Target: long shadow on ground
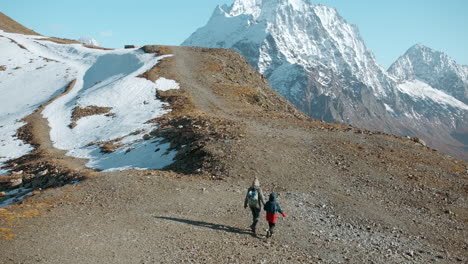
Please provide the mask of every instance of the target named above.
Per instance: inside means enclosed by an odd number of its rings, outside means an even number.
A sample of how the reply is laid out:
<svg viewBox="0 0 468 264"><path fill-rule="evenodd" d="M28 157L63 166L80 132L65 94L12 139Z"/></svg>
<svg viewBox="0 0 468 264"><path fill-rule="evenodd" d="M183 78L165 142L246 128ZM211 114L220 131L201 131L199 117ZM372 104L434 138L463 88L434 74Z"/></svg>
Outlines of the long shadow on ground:
<svg viewBox="0 0 468 264"><path fill-rule="evenodd" d="M234 227L219 224L215 224L201 221L197 221L186 219L171 217L158 216L154 216L155 218L160 219L168 220L178 222L192 225L197 226L209 228L215 230L226 231L224 232L239 234L244 234L253 235L252 233L242 229Z"/></svg>

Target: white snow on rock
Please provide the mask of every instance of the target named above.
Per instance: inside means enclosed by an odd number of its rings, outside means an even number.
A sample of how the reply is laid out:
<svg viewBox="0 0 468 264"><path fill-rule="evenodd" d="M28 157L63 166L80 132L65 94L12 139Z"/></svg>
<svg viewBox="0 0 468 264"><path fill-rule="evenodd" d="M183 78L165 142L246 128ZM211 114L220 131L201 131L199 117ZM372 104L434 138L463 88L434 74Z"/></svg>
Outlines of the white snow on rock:
<svg viewBox="0 0 468 264"><path fill-rule="evenodd" d="M1 169L0 167L0 176L5 175L6 175L10 172L9 171L5 169ZM0 165L1 167L1 163Z"/></svg>
<svg viewBox="0 0 468 264"><path fill-rule="evenodd" d="M94 38L86 37L82 37L78 39L78 41L91 46L100 46L100 43L96 40Z"/></svg>
<svg viewBox="0 0 468 264"><path fill-rule="evenodd" d="M128 144L125 148L120 148L114 152L107 154L101 153L99 149L95 148L84 148L84 154L79 156L90 158L90 160L87 166L104 171L115 171L129 169L136 169L161 168L171 164L176 154L174 151L167 151L170 146L170 143L161 143L161 139L152 139L154 140L138 141L136 143ZM156 168L154 164L158 164Z"/></svg>
<svg viewBox="0 0 468 264"><path fill-rule="evenodd" d="M162 77L155 82L156 89L162 91L166 91L172 89L179 89L179 84L173 80L166 79Z"/></svg>
<svg viewBox="0 0 468 264"><path fill-rule="evenodd" d="M130 168L145 169L158 169L170 164L176 152L168 151L169 145L161 143L161 139L143 140L143 136L155 128L155 124L146 124L147 121L163 115L170 110L162 109L166 104L156 99L156 90L179 89L177 82L161 78L155 83L137 76L150 69L166 56L157 57L153 54L147 54L140 50L103 50L87 48L79 44L71 44L65 45L41 40L37 37L0 32L0 66L5 65L6 71L0 71L0 146L0 163L10 159L19 157L31 151L32 147L17 139L14 134L23 124L20 120L34 111L39 106L61 93L70 82L76 79L75 87L67 94L57 99L45 108L42 114L48 119L51 130L51 138L56 148L67 150L69 155L89 159L87 166L102 170L118 170ZM74 129L70 128L72 111L78 106L82 108L89 106L107 107L111 109L109 115L86 116L78 120ZM122 142L116 142L123 147L110 154L101 153L96 143L114 140L122 137ZM27 49L23 49L10 40L11 38Z"/></svg>
<svg viewBox="0 0 468 264"><path fill-rule="evenodd" d="M395 112L392 107L384 103L384 104L386 111L393 113L395 113Z"/></svg>
<svg viewBox="0 0 468 264"><path fill-rule="evenodd" d="M0 202L0 208L4 207L11 204L22 200L26 197L31 195L32 193L32 189L30 189L21 187L19 188L5 192L5 196L11 197Z"/></svg>
<svg viewBox="0 0 468 264"><path fill-rule="evenodd" d="M440 90L436 89L425 83L418 80L411 81L407 81L402 83L397 86L398 90L413 97L414 98L418 98L422 100L429 100L443 105L447 105L467 111L468 111L468 106L462 102Z"/></svg>

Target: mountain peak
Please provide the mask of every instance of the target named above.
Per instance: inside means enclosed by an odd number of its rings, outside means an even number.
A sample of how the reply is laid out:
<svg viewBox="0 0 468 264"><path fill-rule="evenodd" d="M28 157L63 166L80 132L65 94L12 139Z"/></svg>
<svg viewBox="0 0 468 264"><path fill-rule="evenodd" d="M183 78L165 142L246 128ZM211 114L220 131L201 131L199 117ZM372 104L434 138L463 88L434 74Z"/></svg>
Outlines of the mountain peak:
<svg viewBox="0 0 468 264"><path fill-rule="evenodd" d="M391 65L388 71L391 74L401 81L406 81L419 80L428 84L432 87L446 92L464 103L468 103L468 100L465 94L468 94L468 76L466 72L466 67L457 64L456 61L446 54L428 47L421 44L417 44L409 48L407 52Z"/></svg>
<svg viewBox="0 0 468 264"><path fill-rule="evenodd" d="M262 3L262 0L236 0L231 7L230 14L234 16L241 14L252 14L260 12L260 8Z"/></svg>
<svg viewBox="0 0 468 264"><path fill-rule="evenodd" d="M445 57L448 59L450 59L446 54L440 51L438 51L422 44L421 43L417 43L408 49L405 55L408 54L422 53L433 54L438 56Z"/></svg>
<svg viewBox="0 0 468 264"><path fill-rule="evenodd" d="M245 8L248 9L256 7L260 7L265 4L272 5L284 4L288 4L294 7L299 8L310 4L308 0L235 0L233 4L233 9L241 8Z"/></svg>
<svg viewBox="0 0 468 264"><path fill-rule="evenodd" d="M227 13L229 13L229 16L252 15L255 19L259 17L263 12L264 14L266 10L271 10L275 9L280 6L288 6L295 10L300 11L305 11L310 4L309 1L305 0L235 0L231 8Z"/></svg>
<svg viewBox="0 0 468 264"><path fill-rule="evenodd" d="M419 50L430 49L430 48L420 43L418 43L414 45L408 50L416 49Z"/></svg>
<svg viewBox="0 0 468 264"><path fill-rule="evenodd" d="M335 9L327 6L311 4L308 0L236 0L231 7L224 6L217 9L206 26L202 27L193 34L181 45L214 47L234 49L245 55L250 63L269 78L281 66L296 65L305 69L320 67L328 68L338 75L348 73L354 74L359 80L373 89L375 93L381 95L385 94L385 89L381 84L380 78L386 74L377 63L372 53L366 47L356 27L346 22ZM278 90L283 90L283 88L273 87Z"/></svg>
<svg viewBox="0 0 468 264"><path fill-rule="evenodd" d="M389 67L389 72L400 79L409 79L422 78L423 72L421 72L419 70L423 69L427 72L435 72L458 71L461 67L450 57L446 54L428 47L422 44L418 43L408 49L403 56L402 56ZM416 75L415 71L420 73Z"/></svg>

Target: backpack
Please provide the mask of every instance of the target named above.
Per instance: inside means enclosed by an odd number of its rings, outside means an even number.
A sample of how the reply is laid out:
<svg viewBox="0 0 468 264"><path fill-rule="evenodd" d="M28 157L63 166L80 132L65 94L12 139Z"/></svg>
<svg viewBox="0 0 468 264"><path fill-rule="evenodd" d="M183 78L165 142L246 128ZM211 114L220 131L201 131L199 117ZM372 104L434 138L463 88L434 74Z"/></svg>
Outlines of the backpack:
<svg viewBox="0 0 468 264"><path fill-rule="evenodd" d="M252 207L257 207L258 205L258 191L256 189L252 189L248 191L248 198L247 196L249 206Z"/></svg>

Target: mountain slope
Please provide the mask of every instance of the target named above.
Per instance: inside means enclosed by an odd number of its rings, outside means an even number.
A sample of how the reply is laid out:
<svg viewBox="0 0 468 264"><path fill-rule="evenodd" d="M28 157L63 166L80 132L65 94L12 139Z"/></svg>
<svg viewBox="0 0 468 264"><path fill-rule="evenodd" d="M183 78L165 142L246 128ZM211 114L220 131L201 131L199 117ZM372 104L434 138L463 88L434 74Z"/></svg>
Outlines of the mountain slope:
<svg viewBox="0 0 468 264"><path fill-rule="evenodd" d="M464 128L467 122L466 116L467 106L463 100L457 100L448 90L437 87L437 91L429 91L433 96L418 96L399 84L398 78L390 75L377 63L372 53L365 46L356 27L347 23L333 8L320 5L313 5L303 0L258 0L254 1L236 0L232 6L223 6L216 9L207 25L194 32L182 45L224 48L234 49L246 57L250 64L267 77L272 87L309 116L329 122L343 122L375 130L396 134L423 138L430 146L464 159L468 159L465 145L454 138L451 133Z"/></svg>
<svg viewBox="0 0 468 264"><path fill-rule="evenodd" d="M166 262L227 263L231 262L332 263L350 262L355 263L425 263L439 259L448 262L466 262L468 164L429 149L417 140L377 133L342 124L330 124L308 118L268 86L268 82L239 54L231 50L182 47L146 46L138 50L95 50L78 44L54 43L39 37L0 32L1 61L7 62L0 73L0 92L3 100L0 106L1 154L22 156L7 162L9 171L0 180L0 263L119 263ZM261 220L258 236L253 236L248 229L251 219L250 212L242 208L244 192L254 176L259 178L265 193L276 192L288 217L279 220L276 235L269 240L264 237L266 222ZM161 170L160 156L175 154L170 164ZM82 182L55 189L49 188L77 181ZM90 138L103 141L86 144ZM83 154L82 159L70 158Z"/></svg>
<svg viewBox="0 0 468 264"><path fill-rule="evenodd" d="M0 29L1 29L7 32L14 33L24 34L33 35L39 35L39 34L29 29L18 23L6 15L4 13L0 12Z"/></svg>
<svg viewBox="0 0 468 264"><path fill-rule="evenodd" d="M149 80L168 79L176 81L181 88L157 92L158 99L170 103L172 111L154 120L160 124L149 134L164 138L178 154L172 171L127 171L102 173L76 186L70 186L31 197L25 201L25 206L12 206L0 211L0 228L7 238L17 235L14 239L0 241L0 261L25 262L31 259L52 263L71 261L76 263L139 262L177 262L184 261L212 263L239 262L267 262L302 263L307 262L396 263L403 262L426 263L434 259L443 259L449 262L466 261L466 193L468 164L431 150L413 140L368 131L345 125L325 123L307 118L269 87L260 74L254 70L242 56L231 50L182 47L146 46L143 51L161 56L172 54L142 75ZM259 178L265 193L276 192L280 194L280 202L289 217L279 220L276 234L271 240L264 237L266 223L261 220L258 237L251 236L248 229L251 220L250 211L242 209L242 201L253 176ZM90 254L76 254L77 247ZM20 218L24 215L37 216L32 218Z"/></svg>
<svg viewBox="0 0 468 264"><path fill-rule="evenodd" d="M394 63L390 67L388 72L398 80L397 88L401 94L401 98L408 100L407 104L418 112L421 118L425 118L426 122L419 122L422 126L419 130L425 132L425 138L430 145L464 159L468 159L467 154L468 146L466 141L468 125L468 108L467 104L468 98L468 72L462 66L457 64L452 58L443 53L418 44L412 47ZM440 143L440 138L445 139L445 145ZM436 125L426 125L424 128L424 123L428 124L432 123Z"/></svg>

